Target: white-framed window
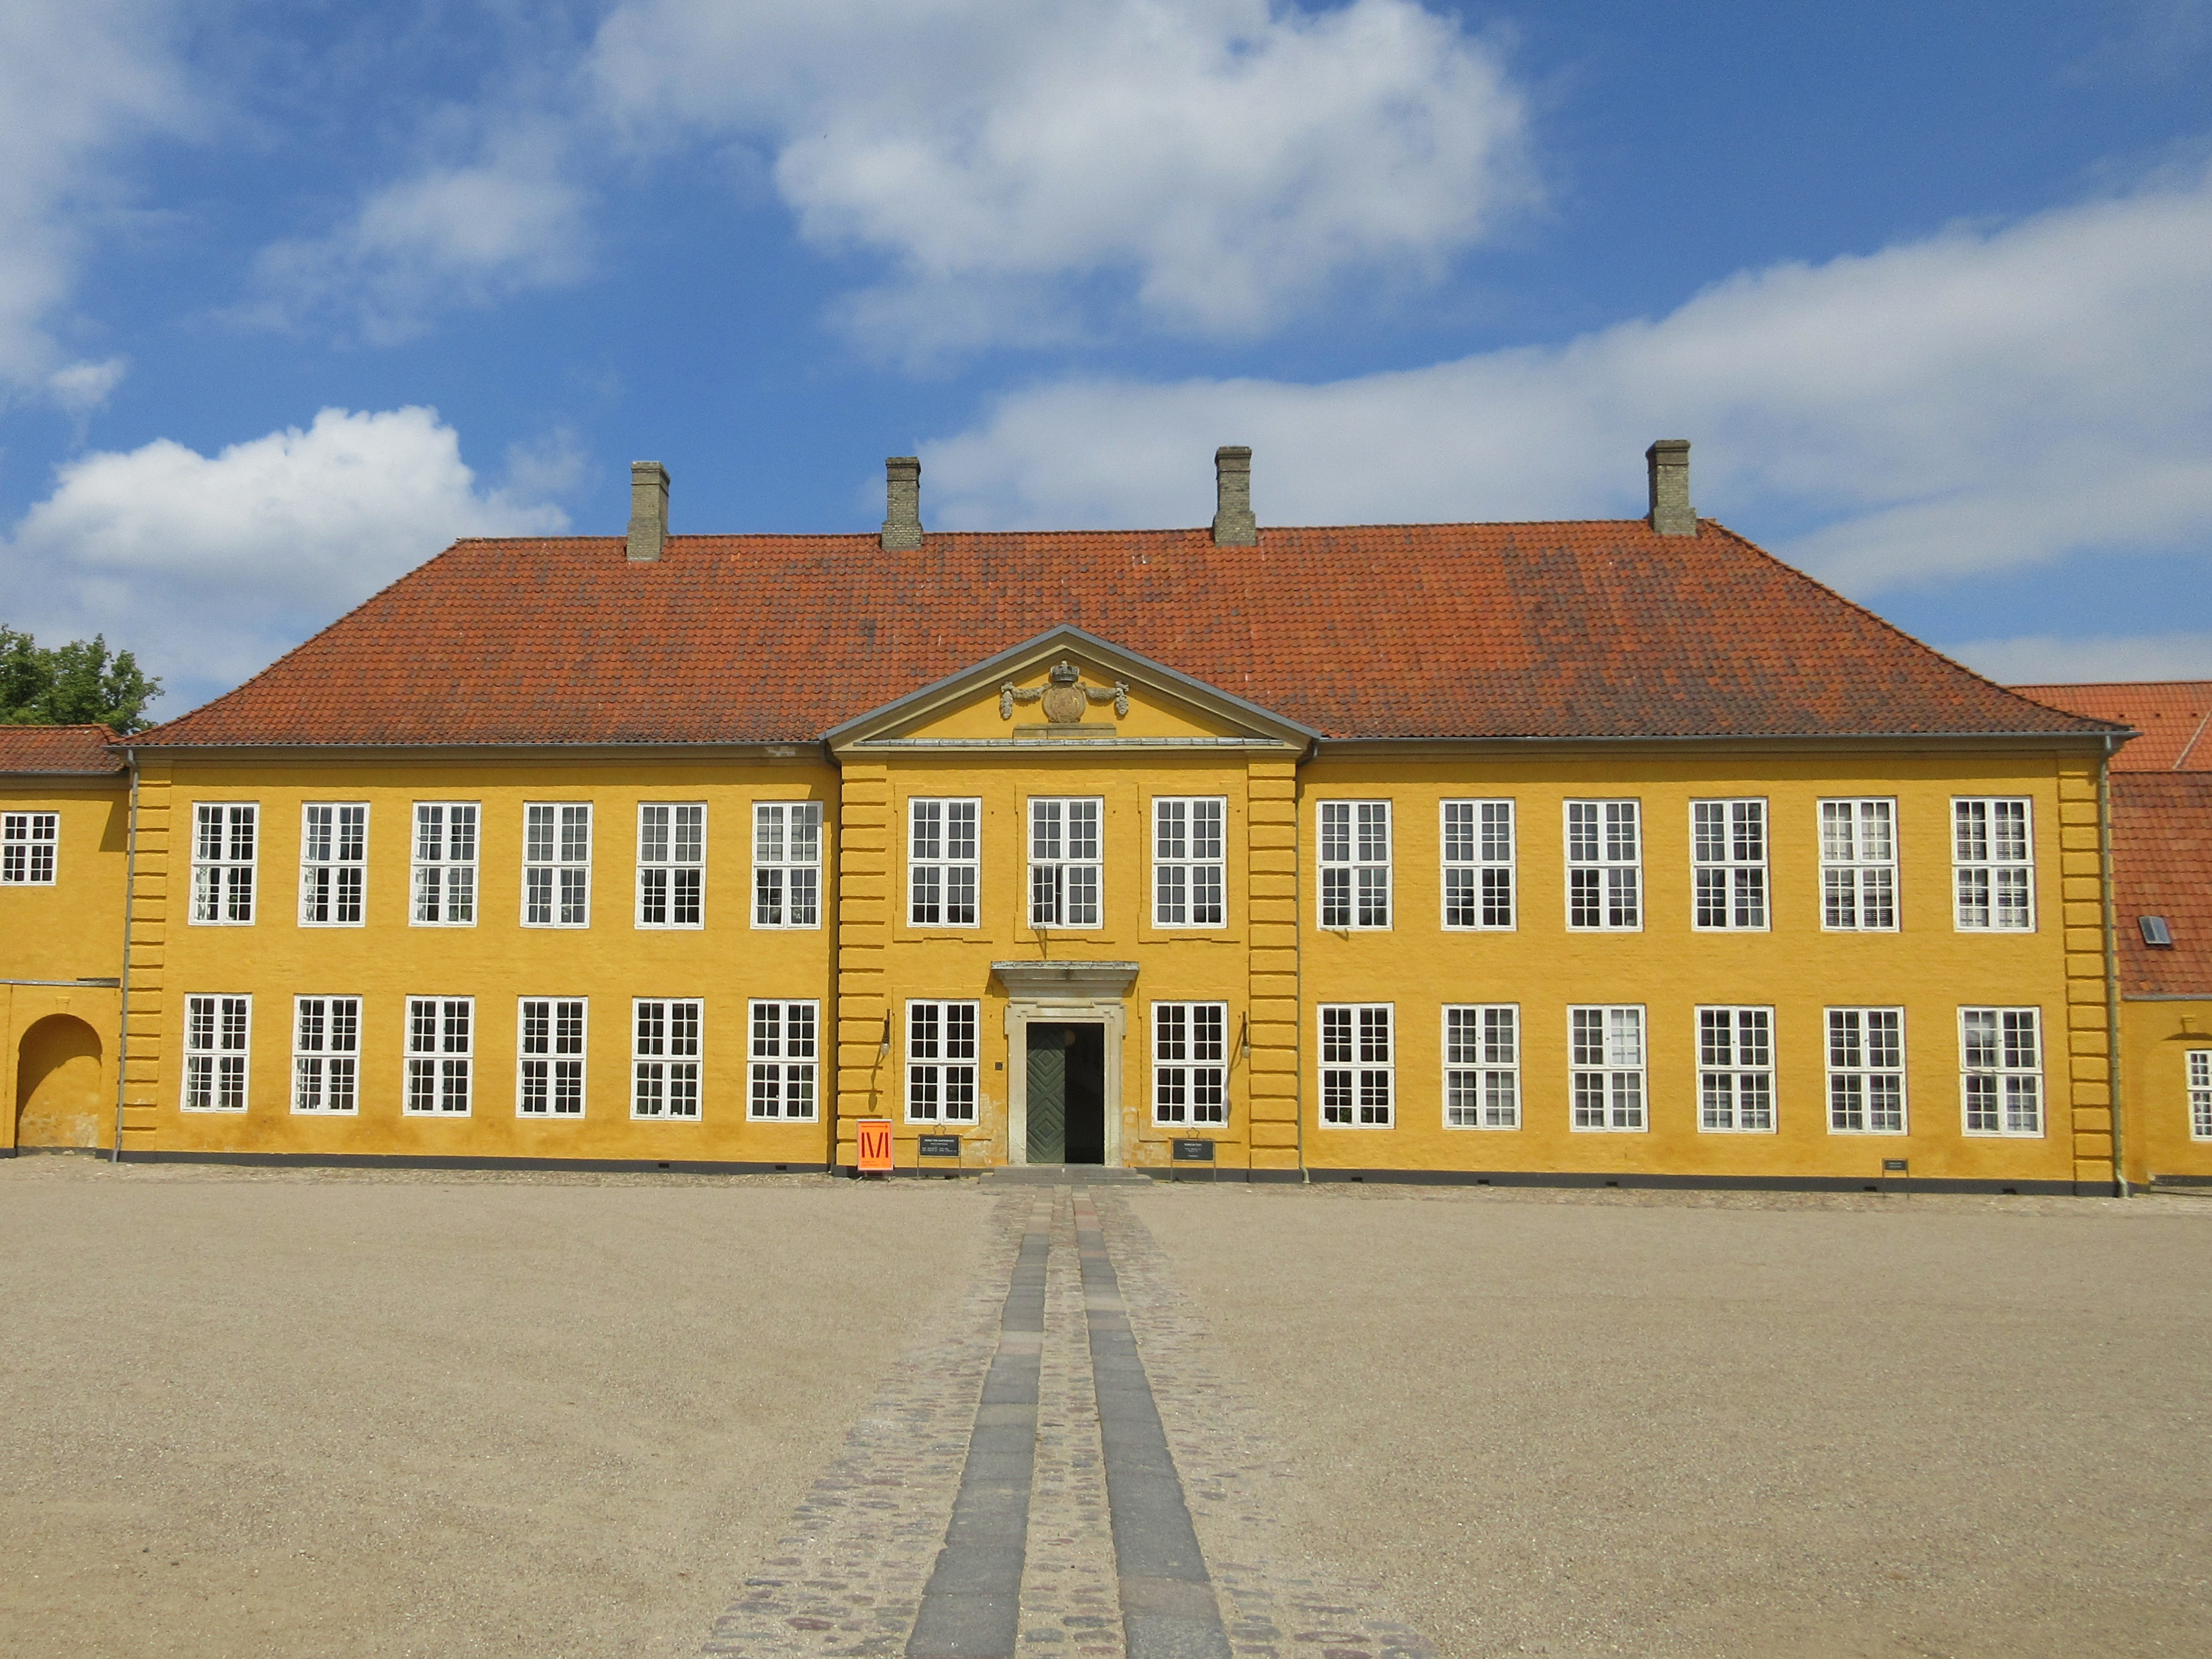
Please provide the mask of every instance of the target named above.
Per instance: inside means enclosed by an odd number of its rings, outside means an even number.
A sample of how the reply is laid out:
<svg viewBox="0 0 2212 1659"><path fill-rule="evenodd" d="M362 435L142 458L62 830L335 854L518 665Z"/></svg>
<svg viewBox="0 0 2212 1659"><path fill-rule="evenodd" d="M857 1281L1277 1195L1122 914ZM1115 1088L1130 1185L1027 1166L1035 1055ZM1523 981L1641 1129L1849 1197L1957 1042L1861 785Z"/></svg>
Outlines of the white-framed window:
<svg viewBox="0 0 2212 1659"><path fill-rule="evenodd" d="M1160 797L1154 799L1154 925L1162 927L1220 927L1225 922L1225 797L1182 798Z"/></svg>
<svg viewBox="0 0 2212 1659"><path fill-rule="evenodd" d="M1905 1011L1898 1007L1830 1007L1826 1009L1828 1124L1832 1133L1902 1134L1906 1127Z"/></svg>
<svg viewBox="0 0 2212 1659"><path fill-rule="evenodd" d="M477 802L416 802L415 811L410 921L415 926L469 927L475 926L480 808Z"/></svg>
<svg viewBox="0 0 2212 1659"><path fill-rule="evenodd" d="M754 927L760 928L814 929L820 926L820 875L823 808L820 802L756 803L754 832Z"/></svg>
<svg viewBox="0 0 2212 1659"><path fill-rule="evenodd" d="M1393 1005L1323 1005L1318 1008L1321 1041L1321 1115L1322 1124L1342 1127L1391 1127L1395 1118L1395 1050L1393 1040Z"/></svg>
<svg viewBox="0 0 2212 1659"><path fill-rule="evenodd" d="M410 997L407 1000L407 1024L405 1036L406 1090L403 1109L407 1115L468 1115L471 1110L474 1025L472 997Z"/></svg>
<svg viewBox="0 0 2212 1659"><path fill-rule="evenodd" d="M909 925L918 927L975 927L977 924L980 800L972 799L915 799L909 800Z"/></svg>
<svg viewBox="0 0 2212 1659"><path fill-rule="evenodd" d="M1450 1128L1515 1129L1520 1127L1520 1054L1518 1005L1447 1005L1443 1009L1444 1073L1444 1124Z"/></svg>
<svg viewBox="0 0 2212 1659"><path fill-rule="evenodd" d="M520 998L518 1013L517 1111L519 1115L581 1117L585 1112L587 1006L586 999Z"/></svg>
<svg viewBox="0 0 2212 1659"><path fill-rule="evenodd" d="M1096 798L1032 798L1030 801L1030 921L1032 927L1095 927L1101 925L1102 836L1103 801Z"/></svg>
<svg viewBox="0 0 2212 1659"><path fill-rule="evenodd" d="M915 1000L907 1004L907 1119L915 1122L974 1123L976 1118L979 1006L975 1001Z"/></svg>
<svg viewBox="0 0 2212 1659"><path fill-rule="evenodd" d="M1578 1131L1639 1132L1646 1128L1646 1071L1645 1010L1642 1006L1578 1006L1570 1008L1570 1060L1572 1128Z"/></svg>
<svg viewBox="0 0 2212 1659"><path fill-rule="evenodd" d="M1581 931L1638 931L1642 927L1640 803L1633 799L1571 800L1565 803L1568 927Z"/></svg>
<svg viewBox="0 0 2212 1659"><path fill-rule="evenodd" d="M590 804L526 803L523 924L529 927L588 927L592 814Z"/></svg>
<svg viewBox="0 0 2212 1659"><path fill-rule="evenodd" d="M1823 926L1826 931L1894 931L1896 927L1896 802L1891 798L1822 799L1820 803Z"/></svg>
<svg viewBox="0 0 2212 1659"><path fill-rule="evenodd" d="M247 1104L251 1045L252 1002L251 995L188 995L185 1000L185 1035L181 1109L187 1111L246 1111Z"/></svg>
<svg viewBox="0 0 2212 1659"><path fill-rule="evenodd" d="M366 803L309 804L302 805L300 919L301 926L362 926L368 808Z"/></svg>
<svg viewBox="0 0 2212 1659"><path fill-rule="evenodd" d="M1768 927L1767 805L1764 798L1692 800L1693 926L1701 930L1764 930Z"/></svg>
<svg viewBox="0 0 2212 1659"><path fill-rule="evenodd" d="M254 893L258 832L257 804L195 803L191 922L199 925L251 925L254 919Z"/></svg>
<svg viewBox="0 0 2212 1659"><path fill-rule="evenodd" d="M1217 1002L1157 1002L1152 1005L1154 1124L1163 1126L1224 1126L1226 1122L1226 1004Z"/></svg>
<svg viewBox="0 0 2212 1659"><path fill-rule="evenodd" d="M0 884L51 885L56 882L58 826L58 812L27 811L0 814Z"/></svg>
<svg viewBox="0 0 2212 1659"><path fill-rule="evenodd" d="M696 999L635 999L633 1004L633 1119L697 1121L701 1118L701 1079L703 1004Z"/></svg>
<svg viewBox="0 0 2212 1659"><path fill-rule="evenodd" d="M2034 1137L2043 1134L2041 1056L2039 1037L2039 1010L2033 1007L1963 1007L1960 1010L1963 1109L1966 1134Z"/></svg>
<svg viewBox="0 0 2212 1659"><path fill-rule="evenodd" d="M2031 801L2024 798L1957 798L1954 799L1954 864L1958 930L2031 931L2034 927Z"/></svg>
<svg viewBox="0 0 2212 1659"><path fill-rule="evenodd" d="M706 835L706 807L700 804L641 803L639 809L637 927L646 928L695 929L703 927L703 871Z"/></svg>
<svg viewBox="0 0 2212 1659"><path fill-rule="evenodd" d="M350 1115L357 1112L361 999L350 996L298 996L295 997L293 1110L297 1115Z"/></svg>
<svg viewBox="0 0 2212 1659"><path fill-rule="evenodd" d="M1701 1132L1771 1133L1776 1128L1773 1092L1772 1009L1769 1006L1698 1006L1697 1011Z"/></svg>
<svg viewBox="0 0 2212 1659"><path fill-rule="evenodd" d="M811 1000L754 1000L750 1005L750 1060L749 1116L754 1120L813 1121L817 1117L819 1004Z"/></svg>
<svg viewBox="0 0 2212 1659"><path fill-rule="evenodd" d="M1468 799L1442 802L1443 926L1448 930L1509 930L1515 927L1515 861L1514 804L1511 799Z"/></svg>
<svg viewBox="0 0 2212 1659"><path fill-rule="evenodd" d="M2185 1053L2191 1137L2195 1140L2212 1140L2212 1050L2195 1049Z"/></svg>
<svg viewBox="0 0 2212 1659"><path fill-rule="evenodd" d="M1389 801L1342 801L1318 802L1321 927L1337 931L1382 930L1390 927L1391 874L1391 809Z"/></svg>

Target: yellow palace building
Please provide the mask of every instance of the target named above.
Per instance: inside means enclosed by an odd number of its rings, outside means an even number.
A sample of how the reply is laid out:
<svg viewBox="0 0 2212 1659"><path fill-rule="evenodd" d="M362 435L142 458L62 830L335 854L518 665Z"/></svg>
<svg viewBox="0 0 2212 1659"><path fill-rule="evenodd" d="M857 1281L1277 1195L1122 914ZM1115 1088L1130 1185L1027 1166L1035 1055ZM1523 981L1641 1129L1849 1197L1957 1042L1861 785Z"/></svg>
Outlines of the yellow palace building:
<svg viewBox="0 0 2212 1659"><path fill-rule="evenodd" d="M1247 450L1221 450L1210 529L942 534L923 530L916 461L894 459L878 536L671 535L666 471L639 464L629 536L460 541L223 698L116 745L43 733L48 767L4 749L6 1036L21 1144L120 1144L123 1158L795 1170L852 1166L860 1122L889 1119L902 1170L1074 1163L1238 1177L2111 1192L2118 1176L2107 765L2129 729L2015 695L1953 664L1690 508L1686 442L1649 450L1650 515L1631 521L1279 528L1255 522Z"/></svg>

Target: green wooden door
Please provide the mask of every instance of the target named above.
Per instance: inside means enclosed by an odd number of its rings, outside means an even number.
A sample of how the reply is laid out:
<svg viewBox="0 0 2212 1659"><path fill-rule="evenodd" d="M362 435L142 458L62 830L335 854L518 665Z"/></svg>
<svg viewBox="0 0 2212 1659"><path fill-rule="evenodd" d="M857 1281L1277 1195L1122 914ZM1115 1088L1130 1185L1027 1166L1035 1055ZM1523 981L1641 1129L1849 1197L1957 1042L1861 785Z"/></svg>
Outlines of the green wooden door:
<svg viewBox="0 0 2212 1659"><path fill-rule="evenodd" d="M1064 1034L1060 1027L1030 1028L1027 1059L1027 1159L1030 1164L1057 1164L1066 1162L1066 1055Z"/></svg>

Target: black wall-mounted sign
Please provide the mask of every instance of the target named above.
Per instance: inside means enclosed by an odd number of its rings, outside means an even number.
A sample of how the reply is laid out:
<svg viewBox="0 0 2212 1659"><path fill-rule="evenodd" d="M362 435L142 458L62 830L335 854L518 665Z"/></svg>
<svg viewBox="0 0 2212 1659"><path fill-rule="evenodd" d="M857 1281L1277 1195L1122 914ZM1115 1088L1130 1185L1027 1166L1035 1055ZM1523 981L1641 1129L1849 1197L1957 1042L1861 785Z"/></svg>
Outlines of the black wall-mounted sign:
<svg viewBox="0 0 2212 1659"><path fill-rule="evenodd" d="M1905 1173L1908 1170L1908 1159L1884 1159L1883 1166L1885 1173Z"/></svg>
<svg viewBox="0 0 2212 1659"><path fill-rule="evenodd" d="M942 1135L923 1134L919 1137L919 1156L925 1158L959 1158L962 1153L962 1138L956 1135Z"/></svg>
<svg viewBox="0 0 2212 1659"><path fill-rule="evenodd" d="M1177 1139L1173 1142L1172 1159L1180 1162L1213 1162L1215 1154L1215 1142L1212 1139Z"/></svg>

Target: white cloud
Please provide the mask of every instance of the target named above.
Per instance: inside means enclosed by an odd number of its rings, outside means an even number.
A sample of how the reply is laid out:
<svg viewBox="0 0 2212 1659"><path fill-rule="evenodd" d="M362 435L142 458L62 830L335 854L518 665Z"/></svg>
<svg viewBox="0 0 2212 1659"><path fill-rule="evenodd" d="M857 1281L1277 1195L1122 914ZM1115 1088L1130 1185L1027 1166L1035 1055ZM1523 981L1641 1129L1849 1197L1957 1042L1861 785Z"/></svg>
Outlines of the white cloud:
<svg viewBox="0 0 2212 1659"><path fill-rule="evenodd" d="M164 709L173 714L250 674L337 615L463 535L559 533L568 523L561 509L520 489L483 489L460 457L458 434L428 408L410 407L376 413L324 409L307 428L291 428L228 447L210 458L165 439L127 453L95 453L59 467L55 491L26 514L0 549L11 625L66 639L102 633L169 683Z"/></svg>
<svg viewBox="0 0 2212 1659"><path fill-rule="evenodd" d="M1980 640L1944 647L1948 654L2001 684L2020 684L2173 679L2212 679L2212 632L2177 632L2127 636L2105 635L2070 639L2045 635Z"/></svg>
<svg viewBox="0 0 2212 1659"><path fill-rule="evenodd" d="M81 361L49 374L46 384L50 396L65 410L73 415L87 415L101 408L128 371L128 359L118 356L96 362Z"/></svg>

